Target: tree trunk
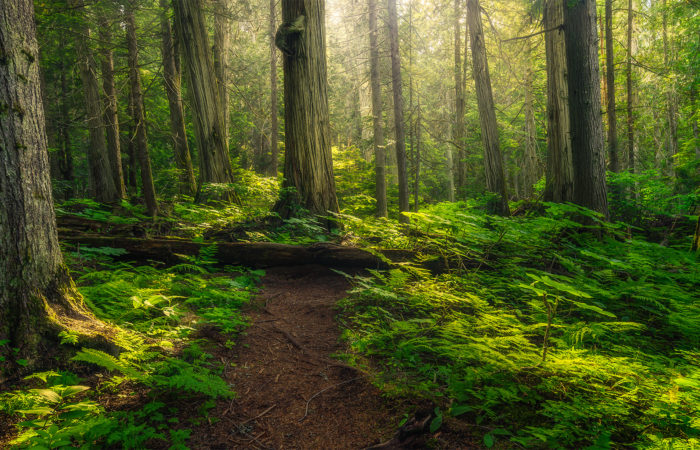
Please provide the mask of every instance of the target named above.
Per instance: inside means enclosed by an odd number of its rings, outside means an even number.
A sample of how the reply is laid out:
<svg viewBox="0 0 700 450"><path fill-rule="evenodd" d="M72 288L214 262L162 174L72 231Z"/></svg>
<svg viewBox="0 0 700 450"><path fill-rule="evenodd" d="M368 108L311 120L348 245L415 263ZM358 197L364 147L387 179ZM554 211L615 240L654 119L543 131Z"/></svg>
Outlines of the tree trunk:
<svg viewBox="0 0 700 450"><path fill-rule="evenodd" d="M634 136L634 131L635 119L634 117L633 78L632 56L633 52L633 13L632 0L628 0L627 23L627 56L626 67L627 71L626 76L627 104L627 132L628 168L631 173L635 173Z"/></svg>
<svg viewBox="0 0 700 450"><path fill-rule="evenodd" d="M128 186L132 197L137 196L137 162L135 138L136 130L136 126L133 120L129 123L127 149L128 155L128 170L127 179L125 182ZM131 89L128 96L129 102L128 106L129 116L133 118L134 116L134 103Z"/></svg>
<svg viewBox="0 0 700 450"><path fill-rule="evenodd" d="M464 81L462 77L462 65L461 54L462 50L460 33L461 29L460 21L461 13L461 0L454 0L454 72L455 94L455 118L453 126L453 140L457 149L457 162L456 166L457 180L456 186L462 193L466 184L466 174L464 144L464 120L465 108ZM454 173L449 173L448 185L451 190L448 194L448 201L454 201L455 197L454 192ZM448 159L452 159L453 170L455 170L453 157ZM466 66L466 59L464 63Z"/></svg>
<svg viewBox="0 0 700 450"><path fill-rule="evenodd" d="M278 172L279 148L278 144L279 138L278 111L277 66L277 51L275 43L276 23L276 9L275 11L276 0L270 0L269 24L270 46L270 141L270 151L269 160L267 166L267 174L277 178Z"/></svg>
<svg viewBox="0 0 700 450"><path fill-rule="evenodd" d="M695 85L691 85L690 98L691 110L694 111L693 115L690 120L691 120L692 127L694 139L694 143L696 159L700 160L700 132L698 124L698 114L700 114L700 109L697 104L697 89ZM700 167L697 169L700 170Z"/></svg>
<svg viewBox="0 0 700 450"><path fill-rule="evenodd" d="M524 157L524 163L522 168L523 180L523 196L527 198L533 197L534 189L534 185L539 178L539 167L537 155L537 139L536 132L534 94L532 62L532 51L530 42L528 40L526 53L527 65L525 79L525 121L526 141Z"/></svg>
<svg viewBox="0 0 700 450"><path fill-rule="evenodd" d="M85 96L85 104L87 116L87 125L89 132L89 142L87 152L89 189L91 196L100 202L109 203L118 203L121 199L120 192L114 182L108 152L105 141L105 133L95 60L92 51L89 46L91 32L85 17L83 0L71 0L70 5L75 14L74 27L76 35L75 46L79 69Z"/></svg>
<svg viewBox="0 0 700 450"><path fill-rule="evenodd" d="M601 213L607 218L609 217L607 199L605 172L605 156L602 124L600 86L596 25L596 6L594 0L562 0L564 7L564 23L568 81L569 105L574 173L574 201L578 204Z"/></svg>
<svg viewBox="0 0 700 450"><path fill-rule="evenodd" d="M390 38L391 52L392 81L394 105L395 139L396 161L397 159L399 198L399 222L408 223L408 218L400 213L409 211L409 197L408 186L404 120L401 67L399 50L398 21L396 7L396 0L388 0L388 21Z"/></svg>
<svg viewBox="0 0 700 450"><path fill-rule="evenodd" d="M61 119L59 122L59 131L61 144L60 148L59 165L59 169L62 179L68 183L68 188L65 193L66 199L72 198L74 194L74 186L75 186L72 148L70 134L70 123L68 103L69 92L66 74L66 70L63 60L60 63L60 87L61 91L60 107Z"/></svg>
<svg viewBox="0 0 700 450"><path fill-rule="evenodd" d="M228 150L229 122L229 102L228 83L229 57L231 40L230 7L230 0L215 0L214 25L214 38L213 57L214 69L217 82L218 93L220 100L221 114L224 120L223 125L224 141Z"/></svg>
<svg viewBox="0 0 700 450"><path fill-rule="evenodd" d="M126 193L123 178L123 174L120 145L120 139L118 113L118 101L114 76L114 65L113 54L111 46L112 39L110 26L104 14L101 11L98 15L101 61L103 87L104 95L104 111L103 118L106 130L107 147L113 180L120 197L125 199Z"/></svg>
<svg viewBox="0 0 700 450"><path fill-rule="evenodd" d="M289 197L280 199L274 209L284 218L294 215L295 203L315 215L325 215L338 210L331 152L327 84L325 27L325 0L289 0L282 3L282 23L276 34L276 44L283 54L285 115L285 148L284 187L295 190Z"/></svg>
<svg viewBox="0 0 700 450"><path fill-rule="evenodd" d="M675 174L675 156L678 152L678 107L676 94L673 82L670 82L667 88L667 109L668 131L667 139L668 157L668 173L672 175ZM671 51L668 40L668 13L666 0L663 0L662 5L663 10L662 23L662 27L664 59L664 67L670 70L671 58Z"/></svg>
<svg viewBox="0 0 700 450"><path fill-rule="evenodd" d="M415 128L416 126L416 140L415 145L416 145L414 153L415 155L415 173L413 193L414 193L414 211L418 213L419 207L420 181L421 159L421 143L422 131L420 99L418 99L417 114Z"/></svg>
<svg viewBox="0 0 700 450"><path fill-rule="evenodd" d="M199 176L198 199L207 197L202 191L204 183L230 183L234 181L233 171L229 157L225 134L225 119L222 115L221 99L218 92L203 13L202 0L174 0L175 21L178 37L181 44L188 75L189 89L195 122L195 128L198 144L200 171ZM225 195L223 197L233 198Z"/></svg>
<svg viewBox="0 0 700 450"><path fill-rule="evenodd" d="M547 30L545 36L547 76L547 124L548 130L546 172L546 183L544 197L545 201L558 202L573 202L573 167L571 150L569 110L565 44L563 27L564 19L564 7L561 0L546 0L544 7L543 29Z"/></svg>
<svg viewBox="0 0 700 450"><path fill-rule="evenodd" d="M169 0L160 0L161 16L161 26L163 70L164 84L169 104L171 136L173 144L175 161L179 177L179 192L184 195L195 196L196 185L191 159L190 151L187 138L181 91L181 76L176 63L178 56L175 52L171 23L168 15L169 5Z"/></svg>
<svg viewBox="0 0 700 450"><path fill-rule="evenodd" d="M134 16L135 0L130 0L125 9L124 19L126 26L126 35L128 51L129 78L133 103L133 118L135 129L135 143L141 175L142 189L147 211L150 216L155 217L158 213L158 208L153 181L146 132L146 123L141 84L141 79L138 64L138 51Z"/></svg>
<svg viewBox="0 0 700 450"><path fill-rule="evenodd" d="M614 51L612 27L612 0L605 0L605 26L606 68L607 102L608 136L609 170L612 172L619 172L619 161L617 135L615 81Z"/></svg>
<svg viewBox="0 0 700 450"><path fill-rule="evenodd" d="M473 74L479 111L482 139L484 146L484 156L487 191L496 196L489 203L490 212L501 215L508 215L509 211L503 165L503 159L500 149L497 123L491 85L480 13L480 5L479 0L467 0L467 10L473 66Z"/></svg>
<svg viewBox="0 0 700 450"><path fill-rule="evenodd" d="M4 57L0 69L0 103L4 111L0 118L0 241L0 341L9 341L0 346L0 354L5 360L0 378L0 384L7 372L18 369L17 362L21 358L27 360L27 367L35 366L41 357L46 358L48 351L57 346L57 333L69 319L74 323L88 316L63 263L57 236L50 179L43 109L41 100L38 53L34 17L34 6L31 0L0 1L0 53Z"/></svg>
<svg viewBox="0 0 700 450"><path fill-rule="evenodd" d="M377 0L368 0L370 52L370 77L373 123L373 138L375 158L375 195L377 203L376 210L377 217L387 217L386 170L386 144L384 138L384 132L382 120L382 108L379 60L377 16Z"/></svg>

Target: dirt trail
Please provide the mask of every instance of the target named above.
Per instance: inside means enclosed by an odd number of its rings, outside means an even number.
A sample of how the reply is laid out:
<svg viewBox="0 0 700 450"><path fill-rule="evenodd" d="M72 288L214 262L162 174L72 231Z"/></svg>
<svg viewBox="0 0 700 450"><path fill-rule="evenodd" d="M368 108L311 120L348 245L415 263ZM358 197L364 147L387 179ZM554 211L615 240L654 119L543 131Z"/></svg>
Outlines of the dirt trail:
<svg viewBox="0 0 700 450"><path fill-rule="evenodd" d="M333 307L338 300L345 296L349 285L343 277L319 265L269 269L263 281L263 288L250 314L253 323L229 355L237 366L228 371L226 380L233 384L238 396L228 405L220 405L210 412L210 416L219 418L218 422L199 428L188 444L193 448L249 448L358 449L377 443L393 434L402 413L382 398L380 392L358 372L330 358L331 354L343 351Z"/></svg>

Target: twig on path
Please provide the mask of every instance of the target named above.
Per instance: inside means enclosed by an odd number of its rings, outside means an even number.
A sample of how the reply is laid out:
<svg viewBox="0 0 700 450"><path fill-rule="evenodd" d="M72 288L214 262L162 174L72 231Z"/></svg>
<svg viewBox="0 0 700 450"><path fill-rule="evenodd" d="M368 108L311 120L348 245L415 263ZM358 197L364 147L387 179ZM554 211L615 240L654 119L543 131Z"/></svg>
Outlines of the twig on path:
<svg viewBox="0 0 700 450"><path fill-rule="evenodd" d="M298 421L301 422L308 416L308 411L310 402L315 398L321 394L327 391L360 379L361 377L355 377L355 378L348 380L342 382L329 387L315 393L312 397L307 400L305 409L305 413L303 417Z"/></svg>
<svg viewBox="0 0 700 450"><path fill-rule="evenodd" d="M276 404L273 404L272 406L268 408L258 415L252 418L248 419L240 424L238 425L240 426L244 425L259 418L263 416L276 407Z"/></svg>

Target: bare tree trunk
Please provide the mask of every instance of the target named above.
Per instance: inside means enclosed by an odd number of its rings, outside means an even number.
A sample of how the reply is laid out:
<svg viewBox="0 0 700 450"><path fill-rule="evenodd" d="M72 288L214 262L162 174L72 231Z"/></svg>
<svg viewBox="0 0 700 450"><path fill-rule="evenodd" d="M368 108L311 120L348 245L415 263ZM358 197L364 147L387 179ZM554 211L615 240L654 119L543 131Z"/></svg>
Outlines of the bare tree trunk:
<svg viewBox="0 0 700 450"><path fill-rule="evenodd" d="M378 31L377 22L377 0L368 0L370 52L370 77L373 123L373 136L375 159L375 195L377 203L376 214L379 217L387 217L386 170L386 144L384 138L384 132L382 120L382 110L381 89L379 65Z"/></svg>
<svg viewBox="0 0 700 450"><path fill-rule="evenodd" d="M627 23L627 56L626 67L627 71L626 76L627 102L627 128L628 160L628 168L631 173L635 173L635 160L634 149L635 145L634 134L635 117L634 119L633 74L632 60L633 48L633 11L632 0L628 0Z"/></svg>
<svg viewBox="0 0 700 450"><path fill-rule="evenodd" d="M189 79L189 92L195 120L195 128L198 144L200 171L199 176L198 197L203 199L202 186L206 183L230 183L234 181L233 171L229 157L226 139L226 121L222 114L221 98L218 92L209 43L202 11L202 0L173 0L175 22L177 33L182 49Z"/></svg>
<svg viewBox="0 0 700 450"><path fill-rule="evenodd" d="M613 172L619 172L619 162L617 132L616 112L615 79L614 74L615 70L614 61L614 52L612 26L612 0L605 0L605 25L606 67L607 101L608 136L609 170Z"/></svg>
<svg viewBox="0 0 700 450"><path fill-rule="evenodd" d="M108 152L105 141L105 134L95 60L92 51L89 46L91 31L84 16L84 5L83 0L71 0L70 5L75 13L74 30L76 34L75 46L79 69L85 96L85 104L87 115L87 125L89 132L89 145L87 150L88 170L88 177L90 194L98 201L108 203L118 203L121 199L120 193L114 182Z"/></svg>
<svg viewBox="0 0 700 450"><path fill-rule="evenodd" d="M325 24L325 0L288 0L282 3L282 24L276 33L276 44L283 54L285 110L285 148L284 187L296 190L292 198L281 198L274 209L284 218L294 214L295 205L299 205L315 215L325 215L338 210L332 162L327 87Z"/></svg>
<svg viewBox="0 0 700 450"><path fill-rule="evenodd" d="M128 156L128 174L125 181L133 198L137 195L137 161L135 140L136 126L133 120L129 123L127 148ZM134 118L134 102L132 93L130 89L128 98L129 98L128 110L130 118Z"/></svg>
<svg viewBox="0 0 700 450"><path fill-rule="evenodd" d="M224 140L228 150L229 122L229 100L228 85L229 57L231 41L230 6L230 0L215 0L214 27L214 37L213 60L215 73L222 111L221 112L224 122L223 126Z"/></svg>
<svg viewBox="0 0 700 450"><path fill-rule="evenodd" d="M564 19L564 6L561 0L545 0L543 28L547 31L545 35L547 75L547 122L548 130L547 151L545 201L558 202L568 202L573 201L573 167L571 150L570 125L565 44L563 27Z"/></svg>
<svg viewBox="0 0 700 450"><path fill-rule="evenodd" d="M135 129L135 144L141 173L142 189L147 211L150 216L155 217L158 213L158 208L152 174L146 132L146 123L140 75L138 64L138 50L134 16L135 0L130 0L125 9L124 14L128 52L129 78L133 102L133 118Z"/></svg>
<svg viewBox="0 0 700 450"><path fill-rule="evenodd" d="M487 187L487 191L495 195L494 199L488 203L491 212L504 216L509 214L508 200L503 165L503 159L500 148L498 136L498 127L496 117L486 53L484 37L481 20L481 9L479 0L467 0L467 13L470 33L473 67L473 74L478 103L484 153L485 171Z"/></svg>
<svg viewBox="0 0 700 450"><path fill-rule="evenodd" d="M126 193L123 178L123 174L120 145L119 123L118 116L118 103L114 77L114 66L113 55L111 47L112 38L111 33L111 28L104 14L99 12L98 17L102 74L104 96L104 111L103 118L106 129L107 146L110 164L115 186L117 188L120 198L126 198Z"/></svg>
<svg viewBox="0 0 700 450"><path fill-rule="evenodd" d="M34 18L34 6L31 0L0 1L0 52L4 61L0 66L0 103L5 108L0 118L0 249L0 341L9 341L6 345L0 346L0 356L5 360L0 378L2 384L7 373L23 369L17 364L20 358L27 360L27 369L33 366L57 345L57 332L65 327L65 320L69 315L74 323L88 316L64 265L58 241L50 180L46 135L39 76L39 56Z"/></svg>
<svg viewBox="0 0 700 450"><path fill-rule="evenodd" d="M395 139L395 145L398 174L399 200L399 222L408 223L408 218L400 213L409 211L409 199L405 142L405 133L403 103L401 67L399 49L398 26L398 21L396 7L396 0L388 0L388 20L391 49L392 82L394 105Z"/></svg>
<svg viewBox="0 0 700 450"><path fill-rule="evenodd" d="M531 45L528 40L526 53L527 65L525 79L525 116L526 140L523 169L522 171L523 177L523 195L528 198L532 196L534 192L534 185L539 178L539 165L537 155L537 142L535 116L533 76L531 57L532 52Z"/></svg>
<svg viewBox="0 0 700 450"><path fill-rule="evenodd" d="M453 126L453 138L454 142L457 147L457 158L458 160L456 168L457 178L457 187L462 193L466 184L466 175L464 143L464 122L465 106L464 83L462 76L462 64L461 55L462 49L460 31L461 31L460 18L462 16L461 5L461 0L454 0L454 72L455 94L455 118ZM455 197L454 192L454 174L450 173L448 181L451 191L447 193L449 201L454 201ZM468 64L465 59L464 64ZM454 160L452 160L453 165L454 167Z"/></svg>
<svg viewBox="0 0 700 450"><path fill-rule="evenodd" d="M161 16L161 31L162 43L161 50L163 62L163 73L165 90L168 98L170 115L171 138L173 143L175 161L179 178L179 192L184 195L195 196L196 186L190 152L187 138L181 91L181 75L176 60L178 56L175 51L171 24L168 13L170 1L166 0L160 0Z"/></svg>
<svg viewBox="0 0 700 450"><path fill-rule="evenodd" d="M675 174L675 156L678 152L678 106L675 88L672 84L667 87L667 97L668 143L668 165L669 169L668 173L672 175ZM670 68L671 60L671 51L668 40L668 20L667 1L663 0L662 5L663 10L662 23L663 48L664 54L664 68Z"/></svg>
<svg viewBox="0 0 700 450"><path fill-rule="evenodd" d="M569 96L569 109L571 128L574 175L574 201L578 204L601 213L607 218L609 217L607 199L605 172L605 154L600 103L601 103L599 75L598 51L596 31L596 9L595 0L560 0L564 3L565 32Z"/></svg>
<svg viewBox="0 0 700 450"><path fill-rule="evenodd" d="M275 8L276 0L270 0L269 24L270 44L270 139L270 154L267 166L267 171L268 175L276 177L278 173L279 148L278 144L279 138L278 111L277 68L277 51L275 43L276 23L276 13Z"/></svg>
<svg viewBox="0 0 700 450"><path fill-rule="evenodd" d="M75 181L74 178L74 170L72 150L70 134L70 125L68 102L69 93L65 66L63 60L60 63L60 84L61 94L60 105L61 119L59 122L59 132L61 141L59 163L59 169L62 180L67 181L69 187L65 193L66 198L71 198L74 194Z"/></svg>

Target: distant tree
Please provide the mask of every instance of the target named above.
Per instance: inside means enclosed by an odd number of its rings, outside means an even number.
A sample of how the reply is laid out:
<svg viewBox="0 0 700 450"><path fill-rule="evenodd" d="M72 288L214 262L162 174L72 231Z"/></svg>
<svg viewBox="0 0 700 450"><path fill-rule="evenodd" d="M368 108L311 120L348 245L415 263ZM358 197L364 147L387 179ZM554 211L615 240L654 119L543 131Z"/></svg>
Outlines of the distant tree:
<svg viewBox="0 0 700 450"><path fill-rule="evenodd" d="M454 173L457 172L457 187L462 191L466 184L466 167L464 161L465 157L464 146L464 131L465 97L464 93L465 81L463 77L462 63L461 28L460 18L463 17L461 0L454 0L454 73L455 95L455 115L452 134L453 140L457 150L457 163L455 171L452 148L448 147L447 152L448 176L448 201L455 201L455 188ZM465 58L464 65L468 64ZM467 37L465 33L465 41L467 41Z"/></svg>
<svg viewBox="0 0 700 450"><path fill-rule="evenodd" d="M283 54L285 115L285 145L284 188L293 188L293 195L282 197L275 206L275 210L284 218L294 214L295 205L299 205L313 214L322 215L338 211L338 207L332 162L327 90L327 78L324 17L325 13L325 0L287 0L282 3L282 23L276 34L276 44Z"/></svg>
<svg viewBox="0 0 700 450"><path fill-rule="evenodd" d="M635 143L634 128L635 124L634 111L633 76L633 67L632 63L633 47L633 43L632 39L633 33L633 19L634 11L632 5L632 0L628 0L627 23L627 49L626 72L627 108L627 135L628 157L628 168L630 172L634 173L635 169L635 156L634 149Z"/></svg>
<svg viewBox="0 0 700 450"><path fill-rule="evenodd" d="M231 17L230 0L214 0L214 38L213 55L214 71L216 76L218 93L220 98L221 114L224 119L224 140L228 149L229 121L229 98L228 85L229 63L231 47Z"/></svg>
<svg viewBox="0 0 700 450"><path fill-rule="evenodd" d="M467 0L467 14L469 26L473 66L473 75L475 84L481 129L482 139L484 146L484 156L487 191L495 196L494 200L489 205L491 212L501 215L509 215L509 209L507 200L506 185L503 167L503 159L500 148L498 134L498 127L496 117L482 25L481 18L481 9L479 0Z"/></svg>
<svg viewBox="0 0 700 450"><path fill-rule="evenodd" d="M134 123L135 131L134 139L140 169L142 185L142 192L148 213L151 217L158 215L158 207L153 180L147 139L146 118L143 103L143 97L138 59L138 49L134 11L136 4L135 0L128 0L125 5L124 16L128 53L129 79L131 91L132 105L132 119Z"/></svg>
<svg viewBox="0 0 700 450"><path fill-rule="evenodd" d="M202 0L173 0L175 23L184 58L184 62L188 75L188 89L195 121L195 130L198 143L199 161L200 166L199 175L198 197L202 198L202 185L206 183L230 183L234 181L233 171L229 157L226 139L226 121L222 113L223 109L217 85L208 37L203 12Z"/></svg>
<svg viewBox="0 0 700 450"><path fill-rule="evenodd" d="M596 7L595 0L562 0L564 7L564 29L567 65L570 121L572 144L572 156L574 171L574 203L602 213L605 217L609 216L607 198L604 143L601 110L601 102L598 55L598 41L596 33Z"/></svg>
<svg viewBox="0 0 700 450"><path fill-rule="evenodd" d="M0 306L0 341L9 341L8 345L0 345L0 356L9 362L19 358L27 360L27 366L35 366L45 354L48 349L56 345L57 334L69 321L77 332L82 332L81 323L93 319L82 303L63 262L58 240L49 173L49 164L39 77L38 45L36 40L33 2L29 0L0 1L0 52L2 59L0 66L0 102L3 112L0 116L0 203ZM3 362L3 369L14 369L18 367ZM92 323L91 332L100 332L96 323ZM10 348L18 348L18 353L11 352Z"/></svg>
<svg viewBox="0 0 700 450"><path fill-rule="evenodd" d="M181 76L178 61L179 56L176 51L173 38L171 22L168 13L170 4L169 0L160 0L161 16L160 14L162 43L161 50L163 65L163 74L165 90L168 98L170 117L171 137L174 150L175 161L179 176L179 192L185 195L194 196L196 187L189 146L186 134L185 119L182 102L181 85Z"/></svg>
<svg viewBox="0 0 700 450"><path fill-rule="evenodd" d="M375 159L375 183L376 215L379 217L387 217L386 170L386 143L384 137L384 133L382 117L381 83L379 61L378 29L377 22L377 0L368 0L369 29L370 51L370 82L372 106L373 126L373 139Z"/></svg>
<svg viewBox="0 0 700 450"><path fill-rule="evenodd" d="M605 0L605 48L607 97L606 108L607 106L608 139L609 171L614 172L619 172L619 154L617 134L616 107L615 70L613 36L613 23L612 0Z"/></svg>
<svg viewBox="0 0 700 450"><path fill-rule="evenodd" d="M409 211L409 195L405 140L404 111L403 91L399 45L398 22L396 6L396 0L388 0L388 18L389 34L391 50L391 63L394 109L395 147L398 172L399 204L399 220L402 222L408 222L408 218L400 213Z"/></svg>
<svg viewBox="0 0 700 450"><path fill-rule="evenodd" d="M270 0L269 21L270 53L270 140L269 144L270 150L269 160L267 166L267 174L276 177L278 173L279 145L278 144L279 136L278 113L277 64L277 49L275 44L276 22L276 0Z"/></svg>

